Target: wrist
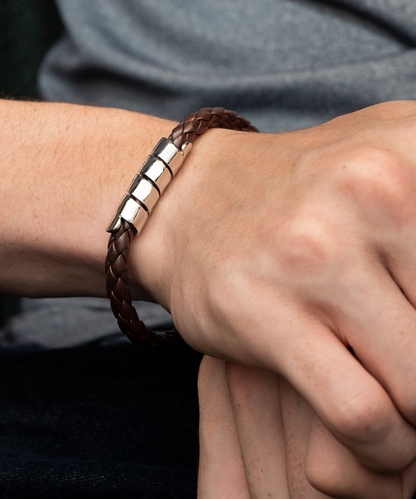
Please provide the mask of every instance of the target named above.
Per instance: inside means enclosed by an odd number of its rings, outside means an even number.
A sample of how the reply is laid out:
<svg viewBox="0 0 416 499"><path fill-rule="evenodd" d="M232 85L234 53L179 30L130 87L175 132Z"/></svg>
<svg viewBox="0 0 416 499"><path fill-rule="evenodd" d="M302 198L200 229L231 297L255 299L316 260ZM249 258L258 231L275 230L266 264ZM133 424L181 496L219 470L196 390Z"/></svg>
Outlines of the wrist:
<svg viewBox="0 0 416 499"><path fill-rule="evenodd" d="M193 143L193 148L180 170L159 200L147 223L139 235L133 241L129 260L132 291L138 287L146 290L148 297L158 302L168 310L172 311L172 291L178 289L175 285L180 279L180 275L188 275L183 266L191 263L188 259L189 255L197 261L207 252L200 248L201 241L207 242L209 238L204 235L207 218L221 218L222 214L231 212L236 198L229 195L232 184L241 180L242 172L238 165L240 155L247 163L249 155L251 163L255 168L259 145L265 136L221 129L212 129ZM241 198L238 203L245 203Z"/></svg>

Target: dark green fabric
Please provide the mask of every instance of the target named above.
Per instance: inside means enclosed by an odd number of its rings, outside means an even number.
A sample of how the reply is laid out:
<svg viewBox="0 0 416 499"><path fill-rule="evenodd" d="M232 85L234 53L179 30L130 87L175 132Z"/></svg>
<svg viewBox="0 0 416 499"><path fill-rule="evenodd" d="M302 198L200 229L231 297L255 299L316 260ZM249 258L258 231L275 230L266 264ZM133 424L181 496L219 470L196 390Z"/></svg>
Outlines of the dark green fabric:
<svg viewBox="0 0 416 499"><path fill-rule="evenodd" d="M62 26L53 0L1 0L0 5L0 95L4 97L25 98L34 98L38 97L36 78L38 66L44 54L61 32Z"/></svg>

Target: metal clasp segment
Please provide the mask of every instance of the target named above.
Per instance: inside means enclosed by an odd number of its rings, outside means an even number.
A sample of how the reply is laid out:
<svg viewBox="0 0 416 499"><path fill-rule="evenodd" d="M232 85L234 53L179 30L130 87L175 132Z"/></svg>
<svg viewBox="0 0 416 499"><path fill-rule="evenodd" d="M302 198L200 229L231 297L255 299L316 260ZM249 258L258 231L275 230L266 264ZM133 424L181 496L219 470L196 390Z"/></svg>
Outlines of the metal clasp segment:
<svg viewBox="0 0 416 499"><path fill-rule="evenodd" d="M122 219L128 222L132 225L136 232L140 232L146 222L148 218L148 213L146 209L137 201L128 195L126 195L120 204L116 214L109 226L106 232L115 232L120 227Z"/></svg>
<svg viewBox="0 0 416 499"><path fill-rule="evenodd" d="M152 154L160 159L166 164L174 177L180 168L192 148L192 143L188 142L184 143L179 150L170 140L166 138L162 138L152 151Z"/></svg>
<svg viewBox="0 0 416 499"><path fill-rule="evenodd" d="M142 166L140 172L134 179L129 189L128 193L123 199L113 219L106 230L111 233L119 229L122 219L132 224L137 234L141 231L155 205L173 177L179 170L192 148L192 143L186 141L179 150L168 138L162 138L155 147Z"/></svg>

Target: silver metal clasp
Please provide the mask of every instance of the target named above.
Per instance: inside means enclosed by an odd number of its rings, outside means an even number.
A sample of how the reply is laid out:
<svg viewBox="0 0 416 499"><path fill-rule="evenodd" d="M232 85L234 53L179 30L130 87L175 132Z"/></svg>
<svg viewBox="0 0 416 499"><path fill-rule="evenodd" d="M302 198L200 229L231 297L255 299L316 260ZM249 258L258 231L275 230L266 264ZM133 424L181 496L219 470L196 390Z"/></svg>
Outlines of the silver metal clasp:
<svg viewBox="0 0 416 499"><path fill-rule="evenodd" d="M179 150L168 138L162 138L155 147L142 166L139 174L134 178L127 195L123 199L113 219L106 230L111 233L119 229L122 219L132 224L136 232L140 232L147 220L149 215L162 194L175 174L179 170L192 148L192 143L186 141Z"/></svg>
<svg viewBox="0 0 416 499"><path fill-rule="evenodd" d="M170 140L166 138L162 138L152 151L152 154L159 158L167 165L171 172L174 177L182 165L192 148L192 143L188 142L184 143L179 150Z"/></svg>
<svg viewBox="0 0 416 499"><path fill-rule="evenodd" d="M115 216L108 227L106 231L111 233L117 231L121 224L121 219L122 219L128 222L132 225L136 232L140 232L143 227L148 219L148 213L142 205L137 201L128 195L125 195L123 199L119 206Z"/></svg>

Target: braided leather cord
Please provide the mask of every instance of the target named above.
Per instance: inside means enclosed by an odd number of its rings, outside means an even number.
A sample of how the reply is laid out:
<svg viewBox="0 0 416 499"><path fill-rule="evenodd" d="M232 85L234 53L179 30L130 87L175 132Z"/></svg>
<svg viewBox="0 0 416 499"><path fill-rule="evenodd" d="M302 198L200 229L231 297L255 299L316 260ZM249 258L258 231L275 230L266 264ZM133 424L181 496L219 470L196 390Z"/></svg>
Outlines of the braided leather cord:
<svg viewBox="0 0 416 499"><path fill-rule="evenodd" d="M135 231L128 221L121 220L121 227L110 236L105 264L107 294L110 299L111 308L121 330L134 344L159 350L178 346L184 342L175 328L165 332L154 331L146 327L144 323L140 320L132 303L130 291L128 285L128 256L131 243L135 235ZM188 116L172 130L169 138L178 149L186 142L191 142L211 128L222 128L242 131L259 132L248 120L241 117L235 112L216 107L214 108L204 108L199 111Z"/></svg>

